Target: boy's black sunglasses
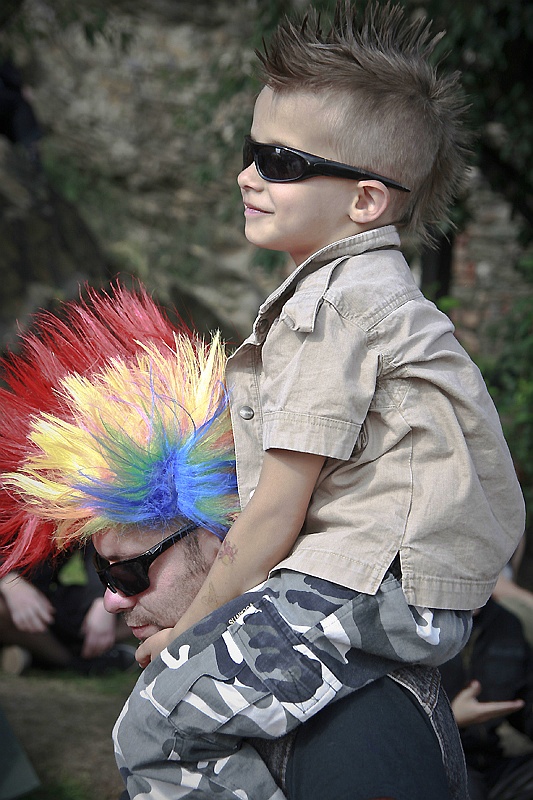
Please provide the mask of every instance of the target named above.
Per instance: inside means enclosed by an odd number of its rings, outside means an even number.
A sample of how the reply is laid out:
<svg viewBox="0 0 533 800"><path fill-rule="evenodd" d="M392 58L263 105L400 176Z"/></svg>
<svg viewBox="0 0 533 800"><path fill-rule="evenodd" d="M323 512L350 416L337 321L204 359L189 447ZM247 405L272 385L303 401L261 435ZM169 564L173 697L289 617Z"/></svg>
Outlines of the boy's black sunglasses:
<svg viewBox="0 0 533 800"><path fill-rule="evenodd" d="M375 173L353 167L343 163L330 160L288 147L278 145L259 143L253 140L250 136L246 136L243 149L243 169L247 168L253 162L260 176L266 181L276 183L294 182L304 180L319 175L324 176L345 178L355 180L378 180L386 186L404 192L410 192L408 188L392 180Z"/></svg>
<svg viewBox="0 0 533 800"><path fill-rule="evenodd" d="M96 552L93 557L96 571L103 585L114 593L118 591L125 596L130 597L142 593L150 586L148 571L154 560L178 541L186 536L198 527L194 522L188 522L182 527L140 555L129 559L111 563Z"/></svg>

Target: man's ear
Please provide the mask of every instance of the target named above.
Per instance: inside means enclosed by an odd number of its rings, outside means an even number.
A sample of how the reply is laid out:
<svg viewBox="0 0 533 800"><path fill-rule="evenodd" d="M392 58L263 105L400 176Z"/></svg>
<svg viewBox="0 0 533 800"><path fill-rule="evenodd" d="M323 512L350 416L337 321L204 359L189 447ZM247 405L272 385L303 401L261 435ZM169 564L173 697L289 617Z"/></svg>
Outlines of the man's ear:
<svg viewBox="0 0 533 800"><path fill-rule="evenodd" d="M216 559L221 543L220 539L213 533L203 528L199 528L197 532L198 541L207 567L208 569Z"/></svg>
<svg viewBox="0 0 533 800"><path fill-rule="evenodd" d="M349 214L352 221L360 225L366 225L374 222L380 218L386 211L390 203L390 193L387 187L379 181L373 180L364 180L358 182L356 193L354 195Z"/></svg>

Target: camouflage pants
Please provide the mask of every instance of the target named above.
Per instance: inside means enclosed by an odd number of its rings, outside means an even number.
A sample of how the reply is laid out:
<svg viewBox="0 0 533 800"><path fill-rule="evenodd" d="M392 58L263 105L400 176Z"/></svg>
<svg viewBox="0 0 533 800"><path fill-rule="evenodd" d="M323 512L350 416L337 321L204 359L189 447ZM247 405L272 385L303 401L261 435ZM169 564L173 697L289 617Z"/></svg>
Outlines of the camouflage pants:
<svg viewBox="0 0 533 800"><path fill-rule="evenodd" d="M210 798L249 800L283 800L284 795L255 749L246 740L250 738L277 739L334 701L397 669L400 663L441 664L459 651L469 635L469 614L409 608L397 579L388 574L376 596L369 596L286 569L253 590L222 607L177 638L142 674L114 727L115 755L131 800L168 800Z"/></svg>

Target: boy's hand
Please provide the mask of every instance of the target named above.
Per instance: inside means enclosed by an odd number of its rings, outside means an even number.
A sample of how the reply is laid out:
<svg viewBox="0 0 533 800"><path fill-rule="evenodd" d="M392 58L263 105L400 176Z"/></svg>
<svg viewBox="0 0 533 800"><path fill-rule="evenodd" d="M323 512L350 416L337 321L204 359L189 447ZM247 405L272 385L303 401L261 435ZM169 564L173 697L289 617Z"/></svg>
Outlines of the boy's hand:
<svg viewBox="0 0 533 800"><path fill-rule="evenodd" d="M143 669L169 645L176 636L174 628L168 628L162 630L146 639L139 647L135 654L135 658Z"/></svg>

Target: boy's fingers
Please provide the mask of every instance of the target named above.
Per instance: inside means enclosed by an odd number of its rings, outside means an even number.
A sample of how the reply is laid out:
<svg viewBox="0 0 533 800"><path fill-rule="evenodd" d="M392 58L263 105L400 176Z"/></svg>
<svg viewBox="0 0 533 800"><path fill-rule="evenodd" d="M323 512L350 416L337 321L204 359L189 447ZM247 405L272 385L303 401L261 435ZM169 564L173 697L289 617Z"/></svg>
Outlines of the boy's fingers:
<svg viewBox="0 0 533 800"><path fill-rule="evenodd" d="M135 654L135 658L141 667L144 668L149 664L151 660L151 655L149 649L144 642L138 648Z"/></svg>

